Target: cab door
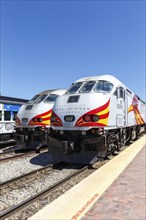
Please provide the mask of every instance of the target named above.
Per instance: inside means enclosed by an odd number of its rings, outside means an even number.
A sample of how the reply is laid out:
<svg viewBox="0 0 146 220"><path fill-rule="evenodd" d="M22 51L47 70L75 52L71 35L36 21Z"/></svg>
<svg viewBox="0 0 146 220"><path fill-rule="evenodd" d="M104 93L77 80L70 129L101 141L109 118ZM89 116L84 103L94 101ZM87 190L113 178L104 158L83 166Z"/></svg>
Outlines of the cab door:
<svg viewBox="0 0 146 220"><path fill-rule="evenodd" d="M117 127L122 127L126 126L126 103L125 98L126 100L125 93L125 89L121 86L117 88L117 108L116 119L116 123Z"/></svg>

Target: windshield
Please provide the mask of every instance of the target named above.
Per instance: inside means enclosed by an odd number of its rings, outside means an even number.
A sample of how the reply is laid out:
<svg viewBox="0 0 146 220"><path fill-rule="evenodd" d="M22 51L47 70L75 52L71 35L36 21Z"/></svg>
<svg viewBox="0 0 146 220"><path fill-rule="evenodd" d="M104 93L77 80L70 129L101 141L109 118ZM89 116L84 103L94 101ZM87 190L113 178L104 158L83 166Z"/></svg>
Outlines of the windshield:
<svg viewBox="0 0 146 220"><path fill-rule="evenodd" d="M43 94L41 95L36 95L27 103L39 103L44 100L47 96L47 94Z"/></svg>
<svg viewBox="0 0 146 220"><path fill-rule="evenodd" d="M57 98L59 95L55 94L50 94L44 101L45 103L50 102L55 102Z"/></svg>
<svg viewBox="0 0 146 220"><path fill-rule="evenodd" d="M88 93L94 90L94 92L103 92L110 93L110 92L112 89L114 85L111 83L107 81L101 80L99 81L94 81L78 82L74 83L68 90L66 93L68 94L81 93Z"/></svg>
<svg viewBox="0 0 146 220"><path fill-rule="evenodd" d="M112 90L113 86L113 84L107 81L98 81L94 89L95 92L108 92L108 93Z"/></svg>
<svg viewBox="0 0 146 220"><path fill-rule="evenodd" d="M75 83L68 89L67 93L68 93L72 94L77 92L81 86L82 86L83 82L77 82Z"/></svg>
<svg viewBox="0 0 146 220"><path fill-rule="evenodd" d="M27 102L29 103L33 103L39 96L40 95L35 95L32 99Z"/></svg>
<svg viewBox="0 0 146 220"><path fill-rule="evenodd" d="M86 82L79 91L79 93L89 93L93 88L96 82L94 81L88 81L90 82Z"/></svg>

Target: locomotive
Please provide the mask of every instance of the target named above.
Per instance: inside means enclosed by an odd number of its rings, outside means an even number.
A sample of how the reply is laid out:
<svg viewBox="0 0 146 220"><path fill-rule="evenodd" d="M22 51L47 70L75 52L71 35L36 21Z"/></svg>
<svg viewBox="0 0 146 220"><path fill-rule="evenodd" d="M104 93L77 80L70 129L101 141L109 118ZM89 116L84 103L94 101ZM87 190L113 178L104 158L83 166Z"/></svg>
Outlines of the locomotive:
<svg viewBox="0 0 146 220"><path fill-rule="evenodd" d="M43 146L47 145L48 141L48 137L50 130L50 119L52 112L52 108L54 104L54 103L58 97L59 96L65 93L67 91L64 89L55 89L51 90L46 90L41 92L37 94L30 100L25 104L21 106L20 110L18 112L17 117L15 123L15 130L14 135L16 143L16 145L20 146L22 148L31 149L35 149L39 151L39 149Z"/></svg>
<svg viewBox="0 0 146 220"><path fill-rule="evenodd" d="M51 124L51 136L49 136L49 152L52 156L54 160L59 160L67 162L92 164L99 160L101 160L112 154L118 153L121 147L126 144L137 138L140 133L146 131L146 103L143 101L119 80L112 75L99 75L97 76L82 78L74 82L65 94L61 95L56 101L52 109Z"/></svg>

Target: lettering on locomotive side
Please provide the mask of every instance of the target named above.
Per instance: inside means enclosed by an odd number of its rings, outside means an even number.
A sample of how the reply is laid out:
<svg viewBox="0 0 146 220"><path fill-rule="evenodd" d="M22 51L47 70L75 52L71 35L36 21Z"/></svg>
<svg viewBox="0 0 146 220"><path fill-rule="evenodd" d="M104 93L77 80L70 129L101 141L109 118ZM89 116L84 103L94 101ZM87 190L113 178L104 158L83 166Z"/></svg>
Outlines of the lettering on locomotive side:
<svg viewBox="0 0 146 220"><path fill-rule="evenodd" d="M74 111L72 110L79 111L77 110L83 111L88 110L86 111L92 110L88 107L67 107L69 108L65 108L69 111ZM54 108L54 111L62 111L65 109L63 108Z"/></svg>

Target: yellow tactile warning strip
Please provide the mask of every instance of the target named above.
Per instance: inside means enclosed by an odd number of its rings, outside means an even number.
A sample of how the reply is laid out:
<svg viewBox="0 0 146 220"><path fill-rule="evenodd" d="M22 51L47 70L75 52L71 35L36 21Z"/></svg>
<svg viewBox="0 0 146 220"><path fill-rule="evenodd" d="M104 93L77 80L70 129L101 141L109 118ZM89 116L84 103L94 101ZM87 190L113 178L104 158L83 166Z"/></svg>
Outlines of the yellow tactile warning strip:
<svg viewBox="0 0 146 220"><path fill-rule="evenodd" d="M41 210L29 219L30 220L76 220L81 218L90 208L97 200L102 194L113 182L120 174L133 159L146 143L146 135L135 142L113 159L85 179L69 190L64 194Z"/></svg>

